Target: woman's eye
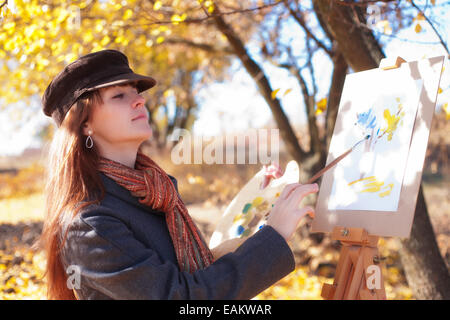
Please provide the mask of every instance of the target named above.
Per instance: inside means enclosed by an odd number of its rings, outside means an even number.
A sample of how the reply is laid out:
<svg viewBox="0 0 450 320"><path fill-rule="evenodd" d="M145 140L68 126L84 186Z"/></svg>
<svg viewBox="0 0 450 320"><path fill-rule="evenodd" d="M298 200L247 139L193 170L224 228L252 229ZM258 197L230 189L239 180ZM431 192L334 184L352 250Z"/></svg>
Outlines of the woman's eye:
<svg viewBox="0 0 450 320"><path fill-rule="evenodd" d="M113 99L117 98L121 98L125 95L123 94L119 94L115 96L114 95Z"/></svg>

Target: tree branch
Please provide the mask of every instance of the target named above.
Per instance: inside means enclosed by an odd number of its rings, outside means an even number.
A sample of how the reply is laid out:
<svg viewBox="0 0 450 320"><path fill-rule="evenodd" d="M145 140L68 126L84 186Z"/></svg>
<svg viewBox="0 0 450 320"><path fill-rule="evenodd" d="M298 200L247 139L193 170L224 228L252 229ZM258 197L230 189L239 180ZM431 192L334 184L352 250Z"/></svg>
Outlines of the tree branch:
<svg viewBox="0 0 450 320"><path fill-rule="evenodd" d="M179 22L179 24L186 23L186 24L193 23L202 23L208 20L217 16L223 16L241 13L245 13L249 12L262 10L271 7L273 7L283 2L281 1L276 2L252 8L236 10L225 12L220 12L220 13L215 10L210 14L203 5L202 2L201 7L206 15L206 17L198 18L188 18L184 20ZM162 21L157 21L149 23L143 25L171 24L173 24L173 21L169 20L160 20Z"/></svg>
<svg viewBox="0 0 450 320"><path fill-rule="evenodd" d="M0 10L6 5L8 4L8 0L5 0L0 6Z"/></svg>
<svg viewBox="0 0 450 320"><path fill-rule="evenodd" d="M438 37L440 41L440 42L445 49L447 53L449 58L450 58L450 53L446 43L444 41L438 31L435 27L433 23L431 21L419 7L415 4L413 0L410 0L411 5L417 10L419 11L419 12L429 24L435 33Z"/></svg>
<svg viewBox="0 0 450 320"><path fill-rule="evenodd" d="M354 2L348 2L337 0L333 0L337 5L346 6L352 6L350 7L359 6L365 6L376 3L380 2L387 3L397 1L399 0L369 0Z"/></svg>
<svg viewBox="0 0 450 320"><path fill-rule="evenodd" d="M234 51L229 48L218 48L206 43L198 43L191 40L186 39L182 38L168 38L164 40L164 43L173 44L181 44L206 51L212 53L221 53L234 54Z"/></svg>
<svg viewBox="0 0 450 320"><path fill-rule="evenodd" d="M227 23L222 15L219 14L214 16L214 20L218 29L228 40L236 55L240 60L247 72L249 73L256 83L260 92L271 110L278 127L280 129L280 133L288 151L297 161L301 161L305 158L306 154L300 145L295 133L290 123L288 118L284 112L278 99L276 98L272 98L271 94L273 91L263 69L250 57L241 39L231 26ZM216 6L216 10L220 13L220 9Z"/></svg>
<svg viewBox="0 0 450 320"><path fill-rule="evenodd" d="M297 22L304 30L308 37L309 37L315 41L317 45L321 48L331 57L334 53L324 45L309 29L306 25L306 24L302 16L296 12L286 3L285 4L289 11L292 16Z"/></svg>

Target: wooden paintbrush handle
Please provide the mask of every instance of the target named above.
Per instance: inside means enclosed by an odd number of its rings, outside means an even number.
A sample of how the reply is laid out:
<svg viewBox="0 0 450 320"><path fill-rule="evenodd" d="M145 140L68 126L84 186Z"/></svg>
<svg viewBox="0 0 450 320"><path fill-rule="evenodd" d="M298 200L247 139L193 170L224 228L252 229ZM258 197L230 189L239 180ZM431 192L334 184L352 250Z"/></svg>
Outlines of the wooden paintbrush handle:
<svg viewBox="0 0 450 320"><path fill-rule="evenodd" d="M353 149L354 148L351 148L343 154L334 160L333 161L318 172L311 178L308 180L306 184L310 184L314 182L316 180L332 167L335 165L350 153Z"/></svg>

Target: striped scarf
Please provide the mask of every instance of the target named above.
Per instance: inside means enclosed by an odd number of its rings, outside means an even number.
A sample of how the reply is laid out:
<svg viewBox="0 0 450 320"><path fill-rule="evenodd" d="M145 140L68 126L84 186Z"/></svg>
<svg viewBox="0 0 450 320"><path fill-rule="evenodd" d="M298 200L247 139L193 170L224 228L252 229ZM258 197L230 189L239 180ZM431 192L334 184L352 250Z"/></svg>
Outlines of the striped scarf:
<svg viewBox="0 0 450 320"><path fill-rule="evenodd" d="M152 159L140 152L138 152L135 166L135 170L115 161L101 157L99 163L99 170L112 179L118 184L130 191L133 196L138 198L139 202L152 208L152 209L164 212L167 225L175 250L178 263L181 271L185 271L192 273L199 269L203 269L213 262L213 256L188 212L175 187L165 171L158 166Z"/></svg>

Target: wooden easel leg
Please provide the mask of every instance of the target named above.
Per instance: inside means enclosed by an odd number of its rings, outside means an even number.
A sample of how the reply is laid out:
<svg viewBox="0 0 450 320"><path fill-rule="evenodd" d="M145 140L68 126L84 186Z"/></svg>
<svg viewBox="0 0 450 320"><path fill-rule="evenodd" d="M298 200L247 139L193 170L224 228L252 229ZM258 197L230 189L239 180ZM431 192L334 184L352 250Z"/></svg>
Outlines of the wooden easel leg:
<svg viewBox="0 0 450 320"><path fill-rule="evenodd" d="M335 279L333 285L327 284L323 285L321 296L325 299L333 300L348 299L361 299L365 300L382 299L386 299L384 284L382 273L381 264L375 262L375 257L379 256L377 247L378 237L370 236L362 229L350 228L350 231L345 228L336 227L333 231L333 239L342 241L341 255L337 266Z"/></svg>
<svg viewBox="0 0 450 320"><path fill-rule="evenodd" d="M344 298L346 300L353 300L357 299L357 297L360 287L362 281L364 277L363 275L364 271L363 269L364 265L363 266L362 252L362 248L354 246L352 254L352 262L354 267L349 284L348 290Z"/></svg>
<svg viewBox="0 0 450 320"><path fill-rule="evenodd" d="M340 269L337 275L335 282L336 290L334 295L331 299L335 300L339 300L343 298L345 293L347 282L348 284L349 277L351 270L352 265L351 261L350 252L350 248L344 245L341 251L342 255L341 265L337 267Z"/></svg>
<svg viewBox="0 0 450 320"><path fill-rule="evenodd" d="M349 255L349 246L343 245L341 249L340 256L337 266L336 270L335 277L333 284L323 284L321 296L325 299L330 300L338 300L343 298L350 271L351 271L351 259Z"/></svg>

